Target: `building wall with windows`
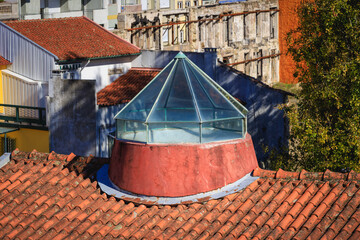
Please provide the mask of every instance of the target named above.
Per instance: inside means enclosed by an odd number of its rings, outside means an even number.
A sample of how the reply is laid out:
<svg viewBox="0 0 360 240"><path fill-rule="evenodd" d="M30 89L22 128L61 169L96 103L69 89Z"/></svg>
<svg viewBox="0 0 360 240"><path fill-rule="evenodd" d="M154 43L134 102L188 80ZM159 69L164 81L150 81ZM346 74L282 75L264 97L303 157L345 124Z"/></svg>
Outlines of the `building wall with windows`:
<svg viewBox="0 0 360 240"><path fill-rule="evenodd" d="M0 0L0 20L8 20L17 19L19 18L18 3L16 2L1 2Z"/></svg>
<svg viewBox="0 0 360 240"><path fill-rule="evenodd" d="M142 0L141 2L142 6L142 10L156 10L165 9L170 10L181 9L185 9L191 7L197 6L201 6L203 4L203 0Z"/></svg>
<svg viewBox="0 0 360 240"><path fill-rule="evenodd" d="M45 152L49 152L49 131L47 130L40 130L34 129L22 128L17 131L12 132L7 134L7 138L15 140L15 148L18 148L24 151L31 152L34 148L38 151ZM33 140L36 139L36 141Z"/></svg>
<svg viewBox="0 0 360 240"><path fill-rule="evenodd" d="M35 1L21 0L20 11L20 19L42 19L53 18L74 17L85 16L91 19L102 26L108 29L113 29L117 27L117 15L121 10L121 0L40 0ZM135 1L137 0L122 0L124 2L128 2Z"/></svg>
<svg viewBox="0 0 360 240"><path fill-rule="evenodd" d="M264 82L271 84L279 81L279 58L280 53L278 31L279 9L277 0L251 0L243 2L227 3L207 6L191 7L173 10L148 11L129 14L123 13L119 14L118 21L119 29L113 32L144 50L177 50L201 52L205 48L217 48L218 59L232 67Z"/></svg>

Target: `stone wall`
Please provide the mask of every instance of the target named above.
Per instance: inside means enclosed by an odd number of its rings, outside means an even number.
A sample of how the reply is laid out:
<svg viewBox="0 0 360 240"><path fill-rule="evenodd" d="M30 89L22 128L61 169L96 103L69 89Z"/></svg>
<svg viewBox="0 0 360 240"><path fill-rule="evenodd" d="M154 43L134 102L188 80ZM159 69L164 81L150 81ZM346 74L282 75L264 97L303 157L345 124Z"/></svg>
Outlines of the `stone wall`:
<svg viewBox="0 0 360 240"><path fill-rule="evenodd" d="M266 83L273 83L279 81L279 54L278 27L278 0L252 0L243 2L213 5L209 6L191 7L186 9L172 10L165 10L147 11L129 14L123 13L118 15L118 30L113 32L143 49L152 50L166 50L202 52L204 48L217 48L218 58L222 61L245 73Z"/></svg>

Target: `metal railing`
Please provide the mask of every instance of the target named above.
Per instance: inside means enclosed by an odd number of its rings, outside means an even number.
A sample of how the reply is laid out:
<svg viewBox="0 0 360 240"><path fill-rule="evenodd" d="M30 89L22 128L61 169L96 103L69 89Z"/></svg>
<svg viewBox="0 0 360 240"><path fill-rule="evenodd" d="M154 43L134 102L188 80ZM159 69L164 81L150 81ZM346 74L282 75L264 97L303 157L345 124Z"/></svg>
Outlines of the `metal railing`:
<svg viewBox="0 0 360 240"><path fill-rule="evenodd" d="M0 120L3 120L7 122L23 123L32 124L36 124L44 126L46 125L46 109L41 107L35 107L18 105L4 104L0 104Z"/></svg>

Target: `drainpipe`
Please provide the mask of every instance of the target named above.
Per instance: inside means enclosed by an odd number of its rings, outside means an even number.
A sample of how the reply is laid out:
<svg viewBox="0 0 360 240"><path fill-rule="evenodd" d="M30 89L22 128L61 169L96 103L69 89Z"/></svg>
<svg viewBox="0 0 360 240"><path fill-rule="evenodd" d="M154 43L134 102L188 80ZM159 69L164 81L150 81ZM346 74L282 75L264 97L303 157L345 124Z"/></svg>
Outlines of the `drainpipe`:
<svg viewBox="0 0 360 240"><path fill-rule="evenodd" d="M87 67L91 60L89 58L87 62L80 70L80 80L81 78L81 73L85 67Z"/></svg>

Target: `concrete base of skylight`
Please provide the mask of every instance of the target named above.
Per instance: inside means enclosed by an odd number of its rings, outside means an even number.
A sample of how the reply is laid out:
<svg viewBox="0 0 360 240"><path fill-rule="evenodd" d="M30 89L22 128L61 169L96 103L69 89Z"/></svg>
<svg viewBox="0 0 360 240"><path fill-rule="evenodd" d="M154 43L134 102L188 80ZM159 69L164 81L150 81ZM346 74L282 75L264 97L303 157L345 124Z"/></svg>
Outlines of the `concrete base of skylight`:
<svg viewBox="0 0 360 240"><path fill-rule="evenodd" d="M240 179L257 167L258 165L251 137L248 133L243 139L239 139L226 141L200 144L148 144L115 140L110 163L109 172L109 177L114 184L121 189L136 194L149 196L168 197L182 197L207 192L221 188Z"/></svg>
<svg viewBox="0 0 360 240"><path fill-rule="evenodd" d="M97 173L97 180L100 187L102 191L109 195L122 199L126 201L130 201L136 203L150 205L157 204L162 205L166 205L187 204L207 201L224 197L231 194L238 192L246 187L259 178L257 177L253 177L250 173L246 175L242 178L233 183L227 185L223 187L212 191L181 197L164 197L148 196L136 194L126 191L121 189L111 182L109 178L108 173L109 165L105 164Z"/></svg>

